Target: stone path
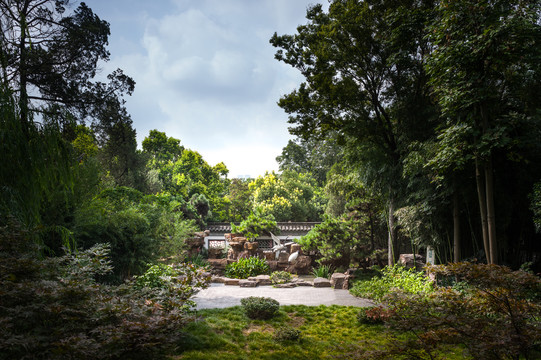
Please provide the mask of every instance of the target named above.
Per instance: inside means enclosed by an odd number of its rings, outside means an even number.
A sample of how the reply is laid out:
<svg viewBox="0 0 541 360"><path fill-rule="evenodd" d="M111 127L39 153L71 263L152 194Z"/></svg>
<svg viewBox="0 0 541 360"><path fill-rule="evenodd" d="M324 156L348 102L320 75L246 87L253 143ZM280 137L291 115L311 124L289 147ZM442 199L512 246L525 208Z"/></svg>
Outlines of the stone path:
<svg viewBox="0 0 541 360"><path fill-rule="evenodd" d="M276 300L282 305L306 305L310 306L325 305L340 305L364 307L375 305L372 301L355 297L350 294L348 290L335 290L330 288L299 287L282 289L269 286L260 286L253 288L247 288L236 286L230 286L216 283L212 283L210 287L199 292L193 299L197 305L197 309L218 308L223 308L240 305L240 300L245 297L254 296L270 297Z"/></svg>

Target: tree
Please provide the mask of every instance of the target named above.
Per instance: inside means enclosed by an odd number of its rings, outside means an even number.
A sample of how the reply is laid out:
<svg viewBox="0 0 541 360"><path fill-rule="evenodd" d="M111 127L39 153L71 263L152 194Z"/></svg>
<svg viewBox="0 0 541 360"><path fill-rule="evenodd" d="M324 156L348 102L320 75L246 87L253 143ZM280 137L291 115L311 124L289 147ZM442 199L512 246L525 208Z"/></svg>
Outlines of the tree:
<svg viewBox="0 0 541 360"><path fill-rule="evenodd" d="M335 143L333 136L329 136L323 140L298 138L294 141L290 139L288 143L283 149L281 154L275 159L279 164L279 169L282 171L288 170L301 173L310 173L317 181L319 186L323 186L326 180L326 176L331 167L342 158L339 147Z"/></svg>
<svg viewBox="0 0 541 360"><path fill-rule="evenodd" d="M496 205L494 167L496 154L504 152L517 154L525 142L524 129L532 127L532 123L539 122L539 97L535 95L541 88L539 73L541 61L541 50L537 45L541 39L541 27L539 23L540 5L538 1L502 1L482 2L465 0L461 1L440 1L436 8L436 15L429 32L435 50L428 57L427 66L433 88L447 122L442 128L440 140L444 141L454 134L448 129L459 128L464 129L462 140L467 146L465 151L475 162L475 174L485 254L489 263L499 263L498 240L496 233ZM443 146L439 153L447 152L448 147ZM532 135L537 137L538 131L533 131ZM461 156L459 161L463 162L465 157Z"/></svg>
<svg viewBox="0 0 541 360"><path fill-rule="evenodd" d="M323 138L328 134L336 132L347 150L355 157L366 183L386 194L388 204L389 252L389 264L394 263L397 238L395 215L403 184L401 165L409 144L414 139L425 139L430 136L436 119L434 107L430 100L426 85L427 78L423 66L424 58L429 50L429 45L425 39L425 23L429 18L432 2L406 1L393 2L374 0L366 1L336 0L331 3L328 15L323 11L321 5L312 6L307 13L309 24L297 27L298 34L279 36L275 33L270 42L279 49L275 57L301 71L306 81L296 90L280 99L279 104L290 115L289 122L297 126L289 129L292 133L305 138L317 137Z"/></svg>
<svg viewBox="0 0 541 360"><path fill-rule="evenodd" d="M164 133L157 130L151 130L148 136L143 140L142 145L143 151L151 156L155 160L159 162L176 161L181 155L184 149L184 147L180 145L180 140L168 136Z"/></svg>
<svg viewBox="0 0 541 360"><path fill-rule="evenodd" d="M308 174L298 173L291 171L284 171L282 174L268 173L263 177L259 177L248 185L253 194L253 211L258 208L264 216L268 215L272 215L276 221L318 221L323 211L323 202L321 190L317 188L316 181Z"/></svg>
<svg viewBox="0 0 541 360"><path fill-rule="evenodd" d="M252 192L249 188L249 184L250 180L246 180L237 178L233 178L229 186L229 191L226 197L228 201L228 220L235 222L239 222L246 218L250 215L252 207Z"/></svg>
<svg viewBox="0 0 541 360"><path fill-rule="evenodd" d="M30 121L29 114L36 111L61 115L64 108L81 119L95 114L95 107L100 105L107 98L118 98L124 93L132 94L135 82L118 69L108 76L110 83L91 82L96 74L98 61L106 61L110 58L106 47L109 34L109 24L97 17L86 4L82 2L74 11L69 11L70 0L0 0L0 23L2 34L0 41L0 80L12 88L17 96L21 122Z"/></svg>

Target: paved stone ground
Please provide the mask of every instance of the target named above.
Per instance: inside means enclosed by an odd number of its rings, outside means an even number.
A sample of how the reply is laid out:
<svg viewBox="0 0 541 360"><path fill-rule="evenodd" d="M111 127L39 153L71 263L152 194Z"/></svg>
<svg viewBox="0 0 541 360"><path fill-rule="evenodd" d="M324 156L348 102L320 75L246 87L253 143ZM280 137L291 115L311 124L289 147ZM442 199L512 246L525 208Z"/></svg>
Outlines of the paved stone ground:
<svg viewBox="0 0 541 360"><path fill-rule="evenodd" d="M270 297L276 300L282 305L305 305L309 306L326 305L340 305L364 307L375 305L370 300L358 298L353 296L346 290L335 290L331 288L298 287L292 288L274 288L271 286L260 286L253 288L244 288L237 286L229 286L213 283L210 287L199 292L193 299L197 305L197 309L218 308L223 308L240 305L240 300L245 297L254 296Z"/></svg>

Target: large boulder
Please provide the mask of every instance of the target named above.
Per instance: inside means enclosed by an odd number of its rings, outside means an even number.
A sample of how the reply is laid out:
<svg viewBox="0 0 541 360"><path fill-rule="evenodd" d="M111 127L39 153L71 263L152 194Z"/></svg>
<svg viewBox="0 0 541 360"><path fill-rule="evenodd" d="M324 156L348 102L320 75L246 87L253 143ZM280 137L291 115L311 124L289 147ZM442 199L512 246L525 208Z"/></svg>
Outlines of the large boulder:
<svg viewBox="0 0 541 360"><path fill-rule="evenodd" d="M419 254L406 254L400 254L398 262L398 264L405 266L407 268L415 268L418 270L422 270L425 265L425 260L423 256Z"/></svg>
<svg viewBox="0 0 541 360"><path fill-rule="evenodd" d="M336 289L342 289L346 290L349 289L349 276L342 273L333 273L331 277L330 283L333 288Z"/></svg>

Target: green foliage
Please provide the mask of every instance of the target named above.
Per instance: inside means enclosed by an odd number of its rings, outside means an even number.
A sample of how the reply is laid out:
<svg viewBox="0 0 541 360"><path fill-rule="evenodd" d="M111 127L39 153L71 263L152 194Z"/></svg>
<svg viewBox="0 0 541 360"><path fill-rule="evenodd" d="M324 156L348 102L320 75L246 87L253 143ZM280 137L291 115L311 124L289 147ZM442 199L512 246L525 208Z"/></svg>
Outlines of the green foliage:
<svg viewBox="0 0 541 360"><path fill-rule="evenodd" d="M201 253L194 254L185 258L184 262L193 264L203 268L209 269L211 267L210 266L207 260L208 256L208 254L202 254L203 250Z"/></svg>
<svg viewBox="0 0 541 360"><path fill-rule="evenodd" d="M246 315L251 319L259 319L263 320L272 318L278 313L280 306L277 300L267 297L252 297L242 298L241 303Z"/></svg>
<svg viewBox="0 0 541 360"><path fill-rule="evenodd" d="M226 218L235 222L239 222L246 218L250 215L252 207L252 192L249 188L249 184L250 180L245 180L236 178L231 180L226 198L228 202L228 214Z"/></svg>
<svg viewBox="0 0 541 360"><path fill-rule="evenodd" d="M279 164L280 171L291 171L299 173L307 173L311 174L319 186L323 186L326 181L328 172L334 164L338 162L342 155L339 148L335 142L332 135L323 140L309 139L303 139L289 140L287 145L282 150L281 155L277 156L276 160Z"/></svg>
<svg viewBox="0 0 541 360"><path fill-rule="evenodd" d="M395 265L391 267L388 266L382 269L382 277L375 277L368 281L356 282L349 292L356 296L372 299L378 302L384 300L385 296L396 291L401 291L405 293L427 295L433 291L433 285L431 280L427 278L424 274L413 269L407 269L399 265Z"/></svg>
<svg viewBox="0 0 541 360"><path fill-rule="evenodd" d="M297 241L302 247L304 251L317 251L321 257L319 261L331 264L335 268L341 267L348 268L353 261L362 261L369 256L376 245L375 238L377 231L374 219L370 220L369 216L375 215L367 204L360 198L357 203L353 203L348 206L348 212L337 218L329 216L326 216L323 222L317 225L306 235L302 237Z"/></svg>
<svg viewBox="0 0 541 360"><path fill-rule="evenodd" d="M534 186L532 194L530 196L530 200L531 202L530 207L534 215L533 219L536 227L537 232L541 232L541 182L537 182Z"/></svg>
<svg viewBox="0 0 541 360"><path fill-rule="evenodd" d="M316 277L320 277L328 279L330 279L330 275L331 276L333 271L331 266L329 265L321 265L316 268L313 268L312 271L312 275Z"/></svg>
<svg viewBox="0 0 541 360"><path fill-rule="evenodd" d="M241 234L246 237L250 241L254 240L261 235L266 234L264 235L270 236L270 233L279 234L280 231L274 218L272 215L263 215L259 209L254 210L247 218L242 221L239 225L231 224L232 233Z"/></svg>
<svg viewBox="0 0 541 360"><path fill-rule="evenodd" d="M254 276L265 274L269 274L270 270L269 266L266 260L256 257L251 257L247 258L239 258L236 262L228 264L225 271L225 276L232 278L245 279L249 277Z"/></svg>
<svg viewBox="0 0 541 360"><path fill-rule="evenodd" d="M302 332L292 327L285 326L277 329L274 334L274 340L281 343L286 342L300 342L301 340L301 336Z"/></svg>
<svg viewBox="0 0 541 360"><path fill-rule="evenodd" d="M73 232L80 248L87 248L99 242L108 242L111 246L111 258L115 267L111 280L119 282L132 275L138 275L143 273L148 263L152 263L159 257L179 256L185 248L184 240L189 237L196 229L194 222L185 219L186 203L174 197L164 195L158 196L145 196L141 193L133 189L125 187L104 190L93 199L85 204L75 212Z"/></svg>
<svg viewBox="0 0 541 360"><path fill-rule="evenodd" d="M309 174L290 171L284 171L282 174L268 173L263 177L259 177L248 185L253 194L254 202L254 208L259 209L264 216L272 215L277 221L318 221L323 213L323 202L321 191L317 186L316 182Z"/></svg>
<svg viewBox="0 0 541 360"><path fill-rule="evenodd" d="M172 283L166 288L141 289L129 282L119 286L110 286L101 284L95 280L111 271L111 263L108 259L109 247L105 245L97 245L88 250L71 253L59 257L40 259L38 251L28 232L10 226L0 228L0 306L0 352L3 357L12 359L29 358L57 359L76 358L84 359L93 358L107 359L130 358L157 358L174 348L182 336L181 328L193 318L187 313L190 298L198 288L205 287L209 280L196 268L185 268L177 283Z"/></svg>
<svg viewBox="0 0 541 360"><path fill-rule="evenodd" d="M387 302L394 313L386 322L394 329L414 333L414 338L406 344L400 343L400 347L406 345L411 349L417 349L429 357L448 344L462 344L470 357L482 359L533 359L541 356L541 302L541 282L538 277L521 270L515 271L503 266L466 263L456 263L445 266L432 266L429 271L438 277L454 278L457 284L462 283L460 291L450 287L440 287L428 295L411 294L400 292L392 294L387 298Z"/></svg>
<svg viewBox="0 0 541 360"><path fill-rule="evenodd" d="M158 264L150 266L143 275L138 276L134 276L135 286L139 288L165 288L168 280L172 277L176 277L180 275L180 272L175 270L174 266L159 263Z"/></svg>
<svg viewBox="0 0 541 360"><path fill-rule="evenodd" d="M291 281L292 277L291 273L284 271L274 271L270 276L271 283L274 285L277 284L282 284L287 283Z"/></svg>

